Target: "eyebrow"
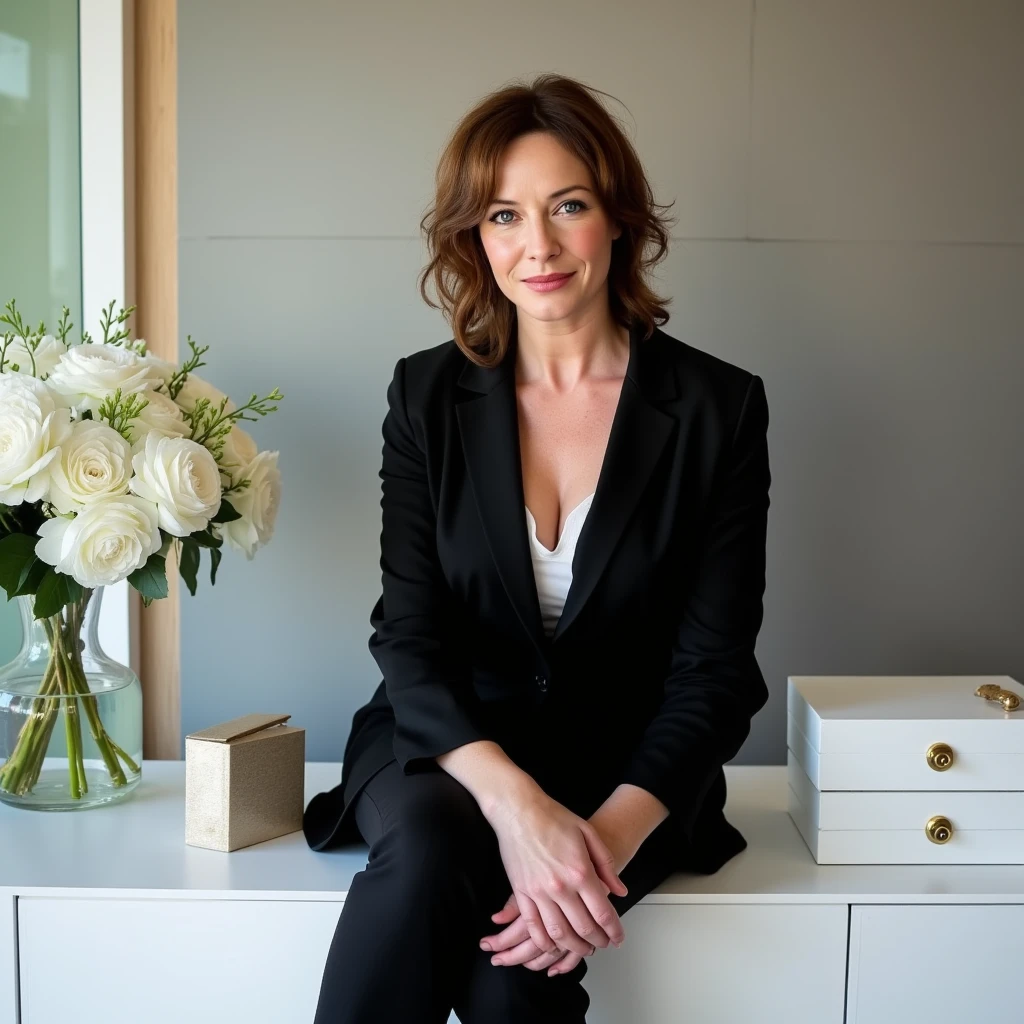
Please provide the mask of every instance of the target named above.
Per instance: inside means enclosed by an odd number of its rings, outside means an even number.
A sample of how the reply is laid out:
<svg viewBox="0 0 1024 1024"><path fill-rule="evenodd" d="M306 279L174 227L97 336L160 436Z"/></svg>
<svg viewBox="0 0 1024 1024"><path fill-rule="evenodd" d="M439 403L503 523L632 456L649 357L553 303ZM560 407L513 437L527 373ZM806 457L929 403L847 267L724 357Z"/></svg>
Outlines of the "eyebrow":
<svg viewBox="0 0 1024 1024"><path fill-rule="evenodd" d="M579 185L572 185L556 191L547 198L552 200L574 190L581 190L589 192L593 194L591 190L585 186ZM499 199L493 199L491 205L497 204L512 205L519 205L515 200Z"/></svg>

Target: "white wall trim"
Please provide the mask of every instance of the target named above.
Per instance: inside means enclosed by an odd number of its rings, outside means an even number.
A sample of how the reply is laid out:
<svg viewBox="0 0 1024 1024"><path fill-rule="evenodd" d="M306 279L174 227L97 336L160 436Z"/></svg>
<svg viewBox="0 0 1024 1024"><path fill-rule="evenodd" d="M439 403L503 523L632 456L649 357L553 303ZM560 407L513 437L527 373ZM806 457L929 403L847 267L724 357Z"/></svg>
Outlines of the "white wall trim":
<svg viewBox="0 0 1024 1024"><path fill-rule="evenodd" d="M133 0L80 0L79 11L80 130L83 328L96 337L101 312L113 298L116 309L130 305L134 290L134 143L132 135ZM105 588L99 624L100 642L107 654L126 665L133 664L129 584L124 581Z"/></svg>

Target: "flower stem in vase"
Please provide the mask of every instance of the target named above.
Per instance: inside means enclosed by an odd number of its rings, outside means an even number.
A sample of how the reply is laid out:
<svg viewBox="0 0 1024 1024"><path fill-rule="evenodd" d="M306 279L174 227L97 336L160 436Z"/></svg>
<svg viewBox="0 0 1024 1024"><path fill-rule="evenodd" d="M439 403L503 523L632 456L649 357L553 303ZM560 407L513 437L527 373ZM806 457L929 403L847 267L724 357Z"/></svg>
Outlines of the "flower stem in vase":
<svg viewBox="0 0 1024 1024"><path fill-rule="evenodd" d="M0 786L10 793L23 794L30 790L38 778L58 711L55 700L46 699L58 690L58 683L55 660L51 652L38 697L34 699L30 718L20 731L14 750L8 760L0 769Z"/></svg>
<svg viewBox="0 0 1024 1024"><path fill-rule="evenodd" d="M66 646L64 625L59 613L54 617L49 631L53 639L53 647L57 660L57 674L60 685L60 692L64 695L65 731L70 792L72 799L79 799L87 790L82 749L81 723L78 706L77 689L73 682L74 672Z"/></svg>
<svg viewBox="0 0 1024 1024"><path fill-rule="evenodd" d="M91 692L81 662L79 637L87 606L93 592L89 591L81 602L75 606L76 610L71 617L71 628L69 632L72 640L69 645L74 652L71 682L75 692L79 693L88 719L91 733L115 785L122 786L128 782L118 759L118 753L125 760L132 772L138 774L140 769L136 762L114 742L107 732L101 721L97 699Z"/></svg>

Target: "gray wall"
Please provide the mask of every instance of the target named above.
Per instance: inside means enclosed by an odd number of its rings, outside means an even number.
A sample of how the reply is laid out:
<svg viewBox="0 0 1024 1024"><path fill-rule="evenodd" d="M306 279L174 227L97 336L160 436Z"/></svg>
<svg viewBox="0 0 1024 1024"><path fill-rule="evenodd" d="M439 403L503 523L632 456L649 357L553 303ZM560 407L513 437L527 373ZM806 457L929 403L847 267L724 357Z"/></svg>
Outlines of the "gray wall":
<svg viewBox="0 0 1024 1024"><path fill-rule="evenodd" d="M658 284L675 299L668 333L762 375L769 396L772 481L765 620L756 652L773 694L736 763L782 763L785 758L785 683L788 673L1007 673L1024 681L1024 464L1020 398L1024 366L1024 6L1014 0L757 0L568 0L557 7L535 0L510 7L476 0L359 4L183 1L179 5L181 330L212 344L207 375L237 397L282 387L282 411L251 427L262 447L279 447L285 490L276 539L251 562L226 557L217 586L182 598L183 733L250 711L286 711L306 730L309 759L339 760L352 713L380 680L367 648L369 612L379 592L379 466L386 386L397 357L452 337L441 316L420 303L414 280L424 258L416 227L430 196L435 161L450 127L479 96L510 80L553 69L619 97L660 201L676 200L677 235Z"/></svg>
<svg viewBox="0 0 1024 1024"><path fill-rule="evenodd" d="M54 334L64 305L71 309L72 341L79 341L83 324L81 274L78 25L78 0L40 0L34 3L0 0L0 251L0 309L13 298L26 323L35 328L41 319ZM19 653L23 637L18 601L10 601L0 589L0 666ZM99 313L97 309L86 328L95 333ZM2 323L0 332L11 329Z"/></svg>

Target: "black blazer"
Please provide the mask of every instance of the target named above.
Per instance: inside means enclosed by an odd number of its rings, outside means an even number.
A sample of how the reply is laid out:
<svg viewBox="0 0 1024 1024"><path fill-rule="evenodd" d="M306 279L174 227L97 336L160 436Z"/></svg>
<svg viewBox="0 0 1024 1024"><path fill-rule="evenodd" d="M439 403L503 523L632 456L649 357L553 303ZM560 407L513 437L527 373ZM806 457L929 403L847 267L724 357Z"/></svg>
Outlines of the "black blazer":
<svg viewBox="0 0 1024 1024"><path fill-rule="evenodd" d="M339 786L313 798L304 815L304 834L313 850L360 840L350 809L371 776L396 758L406 774L438 767L433 757L472 740L491 738L549 794L587 818L621 782L650 791L667 806L679 849L679 867L712 872L747 844L721 813L726 794L722 765L737 753L768 693L753 650L763 617L767 513L769 505L768 411L762 378L657 330L646 340L634 324L627 368L596 490L575 551L571 586L553 637L543 633L525 518L515 383L516 340L496 369L479 368L451 341L398 359L383 427L381 568L382 594L372 611L369 647L384 677L371 699L353 717Z"/></svg>

